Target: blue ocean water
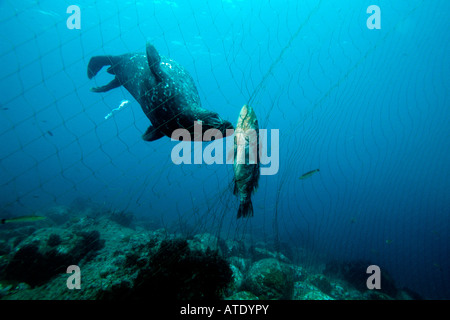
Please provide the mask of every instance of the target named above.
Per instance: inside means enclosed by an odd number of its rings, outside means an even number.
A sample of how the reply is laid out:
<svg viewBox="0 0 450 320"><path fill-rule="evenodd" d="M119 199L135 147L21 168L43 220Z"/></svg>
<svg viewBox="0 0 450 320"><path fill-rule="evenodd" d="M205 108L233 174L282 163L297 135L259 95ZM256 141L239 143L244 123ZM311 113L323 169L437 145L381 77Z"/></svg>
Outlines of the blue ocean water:
<svg viewBox="0 0 450 320"><path fill-rule="evenodd" d="M389 272L399 287L408 287L428 299L450 299L450 201L449 94L450 78L448 1L295 1L244 1L240 0L182 1L24 1L0 1L1 62L0 137L0 206L5 217L35 214L54 205L70 205L78 199L85 199L107 207L133 212L136 216L158 221L164 226L197 233L209 232L224 238L239 238L249 234L272 245L283 243L295 250L308 250L302 264L319 269L328 261L366 260ZM105 93L92 93L89 88L106 84L113 78L103 70L92 81L87 78L87 64L92 56L145 52L145 41L150 41L161 54L177 61L190 72L198 88L203 107L216 111L223 118L235 123L241 108L250 98L261 128L279 132L279 141L271 142L269 154L279 152L279 169L275 175L261 175L258 188L253 196L254 218L236 220L238 200L232 193L233 168L226 164L172 164L171 151L178 143L166 137L151 143L140 139L149 124L137 101L122 87ZM369 29L367 8L375 3L381 10L381 29ZM67 8L75 3L80 9L81 29L69 29ZM131 102L109 119L104 118L124 100ZM304 173L319 168L319 172L306 179L299 179Z"/></svg>

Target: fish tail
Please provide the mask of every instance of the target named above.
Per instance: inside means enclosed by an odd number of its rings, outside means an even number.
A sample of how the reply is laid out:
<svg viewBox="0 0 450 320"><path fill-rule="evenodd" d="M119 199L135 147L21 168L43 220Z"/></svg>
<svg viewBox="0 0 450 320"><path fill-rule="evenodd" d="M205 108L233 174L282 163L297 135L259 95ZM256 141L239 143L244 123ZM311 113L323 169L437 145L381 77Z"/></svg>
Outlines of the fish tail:
<svg viewBox="0 0 450 320"><path fill-rule="evenodd" d="M240 205L238 211L237 218L244 217L253 217L253 208L251 200L249 199L248 201L242 202L241 200Z"/></svg>

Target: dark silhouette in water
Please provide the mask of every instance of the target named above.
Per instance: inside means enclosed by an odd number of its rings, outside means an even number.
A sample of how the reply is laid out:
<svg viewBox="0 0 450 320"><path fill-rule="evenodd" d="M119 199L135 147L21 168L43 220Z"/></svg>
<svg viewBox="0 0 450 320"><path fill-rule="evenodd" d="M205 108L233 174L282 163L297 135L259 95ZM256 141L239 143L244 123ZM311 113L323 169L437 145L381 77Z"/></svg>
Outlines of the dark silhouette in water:
<svg viewBox="0 0 450 320"><path fill-rule="evenodd" d="M202 134L209 129L218 129L224 138L227 134L226 129L234 129L229 121L224 120L216 113L202 108L197 89L192 78L186 70L174 60L159 55L153 45L147 43L146 54L138 53L133 53L116 56L96 56L91 58L88 65L88 76L90 80L105 66L111 66L107 69L108 73L115 75L114 79L106 85L99 87L92 88L92 92L105 92L123 85L140 104L144 113L152 123L142 137L146 141L153 141L159 139L165 135L171 137L174 130L182 128L188 130L191 135L191 140L194 140L194 122L199 121L202 125ZM197 136L195 140L200 140Z"/></svg>
<svg viewBox="0 0 450 320"><path fill-rule="evenodd" d="M314 169L316 170L313 170L303 174L299 179L305 179L310 177L317 172L321 171L318 169Z"/></svg>

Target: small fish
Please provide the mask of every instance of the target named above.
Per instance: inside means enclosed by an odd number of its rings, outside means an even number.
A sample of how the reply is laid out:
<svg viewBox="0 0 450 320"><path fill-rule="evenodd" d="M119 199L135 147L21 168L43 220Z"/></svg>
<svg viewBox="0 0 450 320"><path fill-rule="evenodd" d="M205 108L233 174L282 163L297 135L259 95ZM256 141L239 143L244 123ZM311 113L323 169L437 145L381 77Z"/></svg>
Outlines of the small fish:
<svg viewBox="0 0 450 320"><path fill-rule="evenodd" d="M386 242L386 244L391 244L392 242L392 240L388 239L384 242Z"/></svg>
<svg viewBox="0 0 450 320"><path fill-rule="evenodd" d="M33 222L42 220L46 219L46 217L31 215L29 216L21 216L13 218L5 219L6 218L0 219L0 224L12 223L21 222Z"/></svg>
<svg viewBox="0 0 450 320"><path fill-rule="evenodd" d="M49 130L47 132L50 136L54 136L52 132Z"/></svg>
<svg viewBox="0 0 450 320"><path fill-rule="evenodd" d="M244 217L253 217L253 206L251 200L251 195L257 188L260 175L260 171L258 155L259 145L258 139L259 127L256 115L251 106L244 105L241 109L236 127L234 142L234 161L233 165L234 175L234 194L239 196L240 203L237 218Z"/></svg>
<svg viewBox="0 0 450 320"><path fill-rule="evenodd" d="M305 179L320 171L319 169L314 169L316 170L313 170L303 174L299 179Z"/></svg>
<svg viewBox="0 0 450 320"><path fill-rule="evenodd" d="M8 110L10 109L6 107L2 107L1 110Z"/></svg>

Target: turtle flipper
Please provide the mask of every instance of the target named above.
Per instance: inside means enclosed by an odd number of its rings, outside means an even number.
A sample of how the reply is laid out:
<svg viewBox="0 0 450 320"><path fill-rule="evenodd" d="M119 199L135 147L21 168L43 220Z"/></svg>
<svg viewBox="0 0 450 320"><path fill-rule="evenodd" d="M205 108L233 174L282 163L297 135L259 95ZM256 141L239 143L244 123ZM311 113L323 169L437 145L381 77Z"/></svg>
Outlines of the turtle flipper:
<svg viewBox="0 0 450 320"><path fill-rule="evenodd" d="M161 71L160 66L161 58L159 54L156 49L151 43L147 42L146 47L146 51L148 63L150 69L153 74L154 75L157 82L162 82Z"/></svg>
<svg viewBox="0 0 450 320"><path fill-rule="evenodd" d="M151 125L150 125L142 136L142 137L144 141L154 141L159 139L163 137L165 135L162 132Z"/></svg>

